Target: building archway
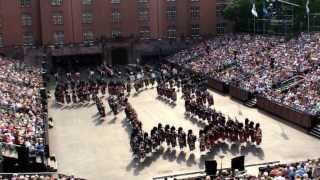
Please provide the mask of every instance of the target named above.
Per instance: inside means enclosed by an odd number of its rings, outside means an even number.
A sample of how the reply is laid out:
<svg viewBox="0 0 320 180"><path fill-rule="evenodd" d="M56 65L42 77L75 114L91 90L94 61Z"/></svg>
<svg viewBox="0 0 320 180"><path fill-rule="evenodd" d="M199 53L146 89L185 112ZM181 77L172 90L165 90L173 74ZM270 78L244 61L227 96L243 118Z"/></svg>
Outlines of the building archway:
<svg viewBox="0 0 320 180"><path fill-rule="evenodd" d="M112 61L112 65L127 65L128 63L128 52L126 48L121 47L119 48L112 49L111 54Z"/></svg>
<svg viewBox="0 0 320 180"><path fill-rule="evenodd" d="M94 67L102 64L102 55L100 54L84 54L80 55L76 55L60 56L53 56L52 59L52 63L54 70L61 69L63 69L67 71L80 71L89 67Z"/></svg>

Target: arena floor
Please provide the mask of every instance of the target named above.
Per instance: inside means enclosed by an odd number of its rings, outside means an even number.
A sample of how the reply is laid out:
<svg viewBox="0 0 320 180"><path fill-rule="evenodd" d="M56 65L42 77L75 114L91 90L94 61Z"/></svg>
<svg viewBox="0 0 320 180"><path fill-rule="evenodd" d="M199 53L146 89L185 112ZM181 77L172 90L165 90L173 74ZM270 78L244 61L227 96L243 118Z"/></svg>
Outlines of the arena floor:
<svg viewBox="0 0 320 180"><path fill-rule="evenodd" d="M91 104L80 106L59 106L54 103L52 98L49 103L49 114L54 120L54 128L50 130L50 141L51 153L57 156L59 172L93 180L143 180L158 176L203 170L204 168L204 159L214 159L218 161L218 167L220 167L220 162L219 155L224 154L223 167L230 167L230 159L239 155L245 155L245 164L249 164L273 161L291 162L320 157L320 140L310 136L298 128L275 119L277 118L256 109L248 108L233 100L230 97L211 92L214 96L216 109L231 117L235 117L243 121L246 117L260 123L263 131L263 136L262 143L259 148L252 145L247 145L244 149L240 150L239 145L224 144L218 147L215 151L202 156L198 149L191 154L187 148L183 153L179 148L175 149L164 147L140 164L136 164L132 159L132 155L129 145L129 130L124 118L125 116L123 112L116 117L111 114L108 105L105 103L108 113L106 118L100 119L95 105ZM156 99L156 89L148 89L135 96L131 95L129 101L137 111L139 119L143 122L143 126L144 130L150 132L151 128L159 123L174 125L177 127L182 126L184 130L191 129L198 135L198 131L203 125L189 119L184 119L184 101L180 98L175 107L171 106L163 101Z"/></svg>

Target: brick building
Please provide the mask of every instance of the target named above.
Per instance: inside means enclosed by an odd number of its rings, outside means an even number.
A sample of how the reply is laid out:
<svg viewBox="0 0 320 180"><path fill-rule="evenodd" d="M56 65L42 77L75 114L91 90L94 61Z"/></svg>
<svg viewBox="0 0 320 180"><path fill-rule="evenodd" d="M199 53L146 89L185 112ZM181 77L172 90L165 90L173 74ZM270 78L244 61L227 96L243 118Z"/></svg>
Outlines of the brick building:
<svg viewBox="0 0 320 180"><path fill-rule="evenodd" d="M232 30L233 26L232 22L228 21L229 20L224 19L223 15L223 11L228 4L229 2L230 4L231 0L216 0L216 34L222 34L233 31Z"/></svg>
<svg viewBox="0 0 320 180"><path fill-rule="evenodd" d="M40 0L33 0L29 1L25 0L1 0L0 3L0 47L8 46L21 45L25 44L26 45L36 44L41 43L41 32L40 9Z"/></svg>
<svg viewBox="0 0 320 180"><path fill-rule="evenodd" d="M90 42L94 42L102 37L108 40L115 38L130 39L129 41L117 42L111 40L101 48L101 53L110 58L112 57L111 52L114 47L123 47L129 53L129 57L135 56L131 59L135 59L140 56L138 50L134 50L132 43L136 44L137 40L155 40L160 41L172 40L179 41L188 37L210 36L216 34L217 14L216 10L217 2L223 0L0 0L0 47L9 47L17 45L58 45L62 48L70 44L81 44ZM158 49L160 45L148 49ZM58 56L60 51L53 53ZM145 51L145 45L141 45ZM73 52L79 51L79 48Z"/></svg>

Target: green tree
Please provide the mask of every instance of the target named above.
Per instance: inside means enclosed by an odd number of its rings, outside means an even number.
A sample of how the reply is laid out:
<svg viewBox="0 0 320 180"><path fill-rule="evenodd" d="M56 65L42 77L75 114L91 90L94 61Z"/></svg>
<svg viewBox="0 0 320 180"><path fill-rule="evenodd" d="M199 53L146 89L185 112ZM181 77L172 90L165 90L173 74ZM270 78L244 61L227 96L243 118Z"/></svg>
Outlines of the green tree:
<svg viewBox="0 0 320 180"><path fill-rule="evenodd" d="M235 30L238 31L244 31L247 29L249 29L248 22L249 17L250 19L251 13L251 5L250 1L246 0L232 0L226 7L223 12L225 18L235 23Z"/></svg>

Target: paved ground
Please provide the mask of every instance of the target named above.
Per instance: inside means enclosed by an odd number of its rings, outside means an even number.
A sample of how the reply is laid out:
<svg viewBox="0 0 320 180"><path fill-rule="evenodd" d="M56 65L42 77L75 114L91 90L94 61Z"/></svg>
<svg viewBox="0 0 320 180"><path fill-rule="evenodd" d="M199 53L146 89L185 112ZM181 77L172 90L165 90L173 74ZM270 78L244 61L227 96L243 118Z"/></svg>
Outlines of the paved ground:
<svg viewBox="0 0 320 180"><path fill-rule="evenodd" d="M110 112L105 119L101 120L98 116L95 105L78 106L68 107L58 107L51 99L49 103L50 109L50 116L54 118L55 127L50 130L50 142L51 152L57 156L59 171L62 173L71 174L92 180L99 180L103 179L108 180L140 180L151 179L152 177L185 172L198 171L204 169L204 159L215 159L219 161L219 155L223 154L226 157L222 160L223 167L230 167L230 159L239 155L246 155L245 163L248 164L280 160L282 162L291 162L320 157L320 140L308 135L298 128L275 119L275 117L258 110L248 108L229 98L229 96L223 96L213 92L215 100L215 108L232 117L236 117L241 120L247 117L261 124L263 131L263 137L262 144L258 147L247 145L245 149L240 151L237 145L224 144L217 148L217 150L203 156L198 150L191 153L187 149L184 153L178 149L171 149L164 146L162 149L155 153L144 162L138 166L132 159L132 155L129 145L129 130L124 118L124 113L119 114L116 118ZM192 129L196 134L201 127L201 124L184 118L184 109L183 100L178 100L177 106L173 107L156 98L156 89L150 89L142 92L136 96L131 96L129 100L137 111L139 118L143 123L144 130L148 131L158 123L175 125L176 127L181 126L185 129ZM106 111L109 112L109 106Z"/></svg>

